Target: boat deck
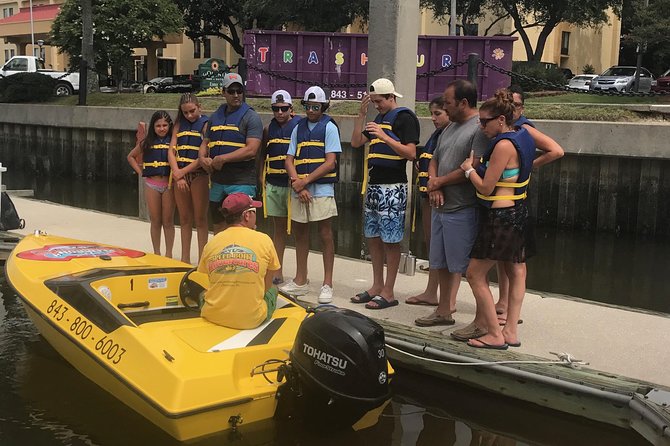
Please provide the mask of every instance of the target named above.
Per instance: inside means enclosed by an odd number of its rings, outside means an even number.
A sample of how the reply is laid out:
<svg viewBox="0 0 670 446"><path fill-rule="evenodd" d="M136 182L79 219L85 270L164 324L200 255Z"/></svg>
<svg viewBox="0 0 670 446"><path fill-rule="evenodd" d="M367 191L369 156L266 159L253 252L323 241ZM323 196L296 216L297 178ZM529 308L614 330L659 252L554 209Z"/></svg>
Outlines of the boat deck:
<svg viewBox="0 0 670 446"><path fill-rule="evenodd" d="M334 273L334 305L357 310L376 319L386 327L387 337L419 345L423 342L464 360L504 361L510 360L557 361L557 354L564 353L589 364L583 370L573 369L564 365L529 364L505 366L537 376L558 377L566 382L582 384L594 389L622 395L641 394L638 402L657 415L659 432L670 430L670 375L666 370L670 360L670 316L621 308L565 297L529 291L525 298L520 329L521 347L504 351L482 351L451 340L448 333L467 324L472 320L475 308L474 299L467 282L463 281L458 294L456 324L450 327L416 328L413 323L415 318L431 313L433 307L407 305L403 303L406 298L423 290L428 276L418 269L415 276L399 275L396 286L396 297L402 304L385 310L366 310L363 305L352 304L348 298L370 286L372 274L371 263L360 260L336 257ZM20 198L14 198L15 205L26 222L26 228L15 233L26 234L38 229L52 234L151 251L148 222ZM518 376L505 387L486 377L487 373L463 372L466 367L446 366L390 351L391 358L395 355L404 365L437 375L481 386L503 394L519 397ZM322 279L322 263L319 253L312 253L309 258L311 292L303 299L315 304ZM288 247L285 255L284 274L290 278L295 270L295 252ZM543 401L541 397L533 402L560 409L560 402ZM180 253L178 233L173 252ZM192 259L198 258L194 242L192 249ZM531 395L538 389L525 392Z"/></svg>

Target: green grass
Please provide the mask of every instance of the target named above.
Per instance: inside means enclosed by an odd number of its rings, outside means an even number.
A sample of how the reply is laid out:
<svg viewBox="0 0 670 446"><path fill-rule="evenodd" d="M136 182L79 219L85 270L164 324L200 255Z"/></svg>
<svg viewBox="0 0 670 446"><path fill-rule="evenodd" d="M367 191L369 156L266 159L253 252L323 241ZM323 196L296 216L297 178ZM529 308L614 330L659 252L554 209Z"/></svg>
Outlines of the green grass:
<svg viewBox="0 0 670 446"><path fill-rule="evenodd" d="M620 104L670 104L670 97L618 97L571 93L546 96L537 96L529 97L526 102L526 116L533 119L609 121L620 122L643 121L647 120L656 121L667 119L660 113L639 112L630 110ZM180 94L161 93L157 94L127 93L96 93L88 95L87 104L91 106L162 109L172 112L176 111ZM359 102L333 100L328 114L350 116L358 114ZM213 112L223 101L223 97L201 97L200 100L204 110ZM268 98L249 98L247 102L259 112L271 112ZM62 105L76 105L79 100L76 96L57 98L51 103ZM427 102L416 102L417 116L426 117L430 116ZM301 112L298 103L295 111Z"/></svg>

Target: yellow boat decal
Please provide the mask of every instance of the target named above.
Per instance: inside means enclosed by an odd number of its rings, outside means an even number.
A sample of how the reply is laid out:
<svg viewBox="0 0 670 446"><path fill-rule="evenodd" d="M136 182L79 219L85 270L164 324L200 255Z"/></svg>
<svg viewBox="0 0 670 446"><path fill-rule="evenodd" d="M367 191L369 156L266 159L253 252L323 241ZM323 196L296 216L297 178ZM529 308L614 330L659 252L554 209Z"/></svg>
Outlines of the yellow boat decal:
<svg viewBox="0 0 670 446"><path fill-rule="evenodd" d="M241 348L249 346L266 344L285 322L286 318L281 318L277 319L273 319L265 323L254 329L245 330L241 330L236 334L220 342L209 349L208 352L216 352Z"/></svg>

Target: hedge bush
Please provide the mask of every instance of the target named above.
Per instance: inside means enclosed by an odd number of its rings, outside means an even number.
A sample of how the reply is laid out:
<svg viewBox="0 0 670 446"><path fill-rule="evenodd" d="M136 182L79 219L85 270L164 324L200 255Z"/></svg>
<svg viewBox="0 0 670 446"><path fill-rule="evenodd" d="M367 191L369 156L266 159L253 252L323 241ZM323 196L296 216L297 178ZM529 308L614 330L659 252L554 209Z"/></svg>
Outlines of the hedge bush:
<svg viewBox="0 0 670 446"><path fill-rule="evenodd" d="M39 73L19 73L8 77L0 77L0 102L18 103L19 102L42 102L49 101L53 97L56 80L49 76Z"/></svg>
<svg viewBox="0 0 670 446"><path fill-rule="evenodd" d="M538 80L546 81L560 86L565 85L566 79L562 71L558 68L552 65L540 63L520 62L513 62L512 71L532 78ZM524 91L529 91L552 90L552 89L536 82L529 81L518 77L513 77L512 82L514 84L520 85Z"/></svg>

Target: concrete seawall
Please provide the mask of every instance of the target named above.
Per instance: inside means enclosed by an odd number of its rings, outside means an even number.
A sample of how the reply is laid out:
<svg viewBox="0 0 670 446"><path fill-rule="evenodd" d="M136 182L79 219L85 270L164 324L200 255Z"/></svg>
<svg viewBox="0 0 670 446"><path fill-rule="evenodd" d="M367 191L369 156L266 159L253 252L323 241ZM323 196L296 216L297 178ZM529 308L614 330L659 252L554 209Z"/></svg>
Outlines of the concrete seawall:
<svg viewBox="0 0 670 446"><path fill-rule="evenodd" d="M670 206L666 198L670 192L670 153L667 143L670 139L670 125L662 123L612 123L573 121L537 121L538 128L556 139L567 152L564 158L534 174L530 192L532 212L539 223L571 228L669 236L670 230L663 222L670 221ZM32 172L39 176L73 177L119 181L134 181L134 176L125 159L135 140L135 129L139 120L148 121L154 110L42 105L6 104L0 119L0 160L15 171ZM340 161L340 178L348 194L362 181L362 152L345 148ZM337 116L343 143L349 143L353 127L353 116ZM426 140L434 128L429 118L421 118L422 140ZM263 120L268 123L271 114L262 114Z"/></svg>

